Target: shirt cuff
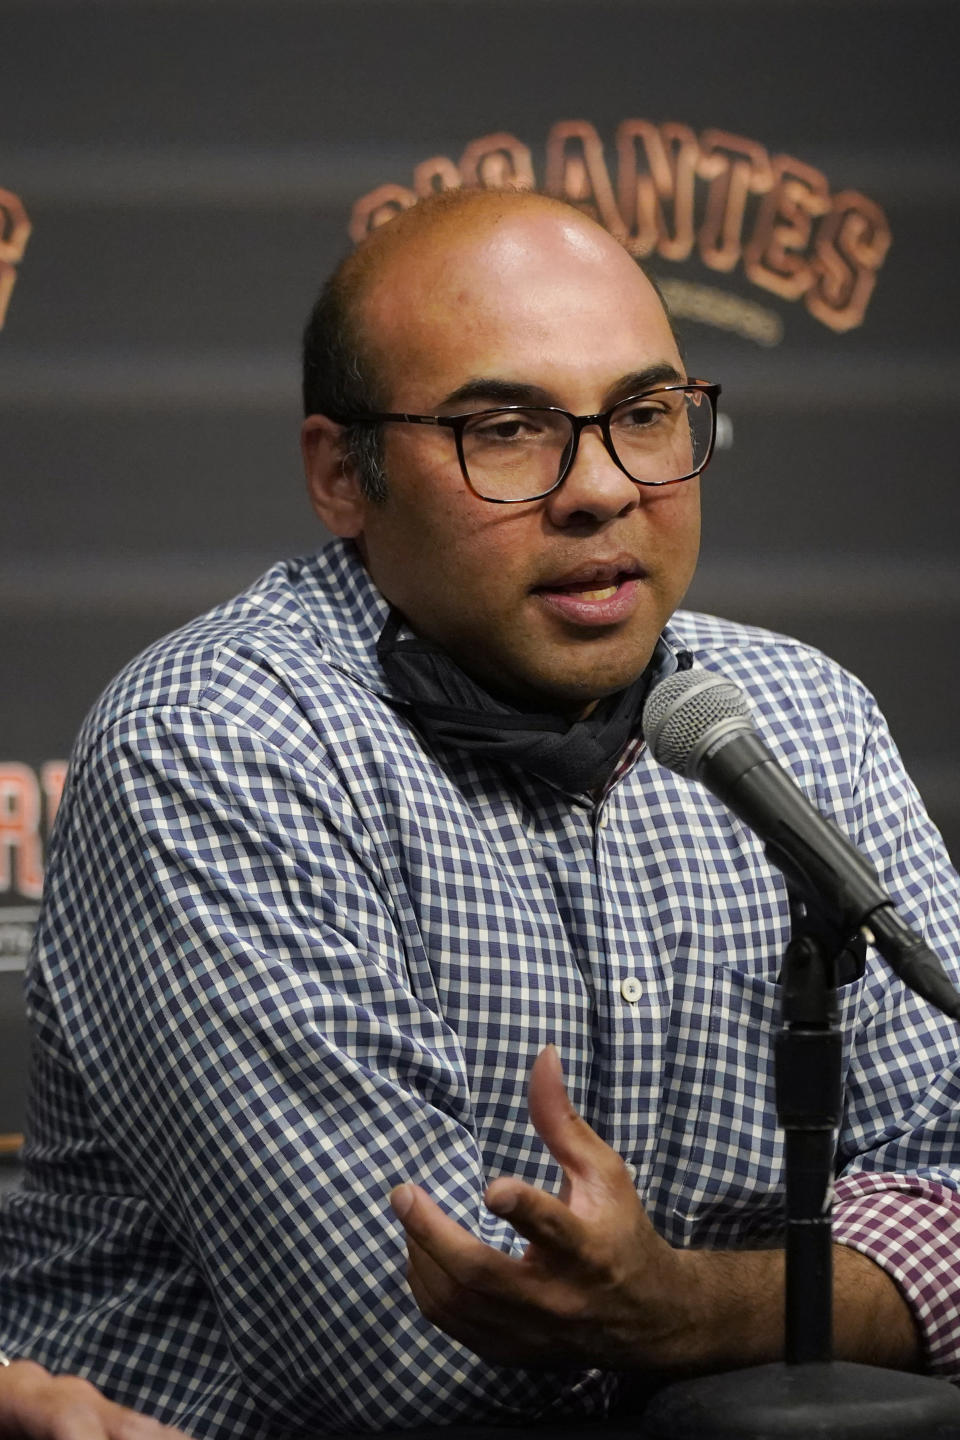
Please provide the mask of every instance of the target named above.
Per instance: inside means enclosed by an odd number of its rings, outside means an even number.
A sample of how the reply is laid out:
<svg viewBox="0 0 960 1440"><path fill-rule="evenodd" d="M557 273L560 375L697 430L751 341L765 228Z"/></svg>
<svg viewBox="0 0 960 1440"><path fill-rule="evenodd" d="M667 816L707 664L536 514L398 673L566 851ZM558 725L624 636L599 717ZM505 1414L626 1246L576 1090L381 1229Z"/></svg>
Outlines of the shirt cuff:
<svg viewBox="0 0 960 1440"><path fill-rule="evenodd" d="M913 1175L859 1172L842 1176L836 1183L832 1239L867 1256L892 1276L912 1311L923 1341L925 1369L952 1379L960 1379L960 1195L945 1185Z"/></svg>

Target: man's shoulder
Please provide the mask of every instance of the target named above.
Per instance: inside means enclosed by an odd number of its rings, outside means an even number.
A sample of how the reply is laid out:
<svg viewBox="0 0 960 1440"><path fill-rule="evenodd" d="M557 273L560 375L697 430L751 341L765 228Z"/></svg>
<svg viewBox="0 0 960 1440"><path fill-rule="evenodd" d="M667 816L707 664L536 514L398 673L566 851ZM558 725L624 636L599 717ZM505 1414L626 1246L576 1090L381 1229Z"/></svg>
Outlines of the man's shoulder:
<svg viewBox="0 0 960 1440"><path fill-rule="evenodd" d="M270 730L286 711L295 712L307 693L316 704L336 705L338 693L373 680L374 672L364 675L364 659L370 649L368 636L357 638L350 626L351 597L344 589L346 579L325 551L309 558L279 562L238 595L157 640L128 663L107 688L87 718L78 741L78 752L88 748L98 736L127 718L180 714L198 710L248 728ZM364 629L360 620L353 631Z"/></svg>
<svg viewBox="0 0 960 1440"><path fill-rule="evenodd" d="M672 640L692 653L696 661L708 668L744 666L758 668L771 677L780 673L828 679L839 684L850 683L862 690L862 684L836 661L814 646L797 638L765 628L699 612L679 610L671 618L668 629Z"/></svg>
<svg viewBox="0 0 960 1440"><path fill-rule="evenodd" d="M728 676L745 690L757 720L780 728L796 726L806 731L843 730L852 738L860 739L876 715L876 702L862 682L834 660L807 642L757 626L749 625L698 612L677 611L669 623L670 638L675 648L690 650L696 664Z"/></svg>

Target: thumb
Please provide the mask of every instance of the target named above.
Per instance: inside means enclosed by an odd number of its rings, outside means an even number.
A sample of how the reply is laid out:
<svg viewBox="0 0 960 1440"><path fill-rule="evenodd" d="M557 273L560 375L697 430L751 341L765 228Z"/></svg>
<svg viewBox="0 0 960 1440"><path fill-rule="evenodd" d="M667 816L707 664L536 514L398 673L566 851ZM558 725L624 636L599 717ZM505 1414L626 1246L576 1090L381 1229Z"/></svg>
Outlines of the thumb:
<svg viewBox="0 0 960 1440"><path fill-rule="evenodd" d="M559 1055L555 1045L549 1044L540 1052L531 1070L528 1092L529 1114L538 1134L566 1173L575 1177L585 1177L608 1157L615 1158L614 1153L578 1113L571 1102L566 1089Z"/></svg>

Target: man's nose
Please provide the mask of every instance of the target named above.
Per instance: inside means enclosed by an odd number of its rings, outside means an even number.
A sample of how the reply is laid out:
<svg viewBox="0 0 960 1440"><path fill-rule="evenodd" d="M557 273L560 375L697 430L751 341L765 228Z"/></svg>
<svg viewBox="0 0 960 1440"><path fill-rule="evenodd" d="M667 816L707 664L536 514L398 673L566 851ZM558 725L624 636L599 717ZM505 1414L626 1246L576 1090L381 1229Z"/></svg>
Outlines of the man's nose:
<svg viewBox="0 0 960 1440"><path fill-rule="evenodd" d="M580 520L588 520L593 523L603 522L629 512L640 503L639 487L619 467L609 453L597 426L587 426L582 430L574 462L561 485L546 498L550 517L557 526L567 526Z"/></svg>

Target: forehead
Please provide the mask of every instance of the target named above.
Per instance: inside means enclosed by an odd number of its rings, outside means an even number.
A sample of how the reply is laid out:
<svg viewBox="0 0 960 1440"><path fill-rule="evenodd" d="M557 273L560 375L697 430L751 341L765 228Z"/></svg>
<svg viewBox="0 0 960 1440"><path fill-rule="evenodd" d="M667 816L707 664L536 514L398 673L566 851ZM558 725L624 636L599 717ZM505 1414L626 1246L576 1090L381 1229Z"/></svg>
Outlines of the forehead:
<svg viewBox="0 0 960 1440"><path fill-rule="evenodd" d="M665 360L682 369L674 338L656 291L626 251L599 227L574 214L530 207L503 215L480 213L410 238L387 255L367 289L360 310L364 342L393 408L428 407L467 382L489 377L539 385L565 405L600 403L576 397L602 393L622 376Z"/></svg>

